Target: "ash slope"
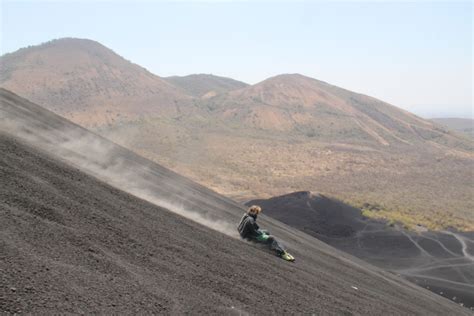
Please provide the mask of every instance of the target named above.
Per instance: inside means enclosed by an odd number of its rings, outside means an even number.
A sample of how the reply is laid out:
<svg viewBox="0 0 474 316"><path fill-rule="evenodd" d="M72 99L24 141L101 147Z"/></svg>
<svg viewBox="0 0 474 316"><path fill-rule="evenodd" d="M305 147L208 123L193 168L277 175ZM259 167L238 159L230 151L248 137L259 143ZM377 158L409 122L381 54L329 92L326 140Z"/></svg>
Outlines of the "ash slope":
<svg viewBox="0 0 474 316"><path fill-rule="evenodd" d="M261 204L266 214L286 224L301 230L323 241L336 248L358 257L382 268L400 274L415 283L465 306L474 310L474 233L440 232L427 231L411 232L397 226L389 227L383 222L372 220L364 217L360 210L333 199L328 198L321 195L314 195L309 192L296 192L276 197L266 200L253 200L246 204Z"/></svg>
<svg viewBox="0 0 474 316"><path fill-rule="evenodd" d="M1 90L0 125L1 175L0 198L0 271L1 275L0 304L3 312L147 313L258 314L411 314L468 315L468 311L453 303L325 245L312 237L264 216L261 223L284 240L299 260L294 264L284 262L261 249L211 229L165 209L118 189L120 185L91 167L93 159L75 147L57 151L49 144L72 136L87 135L97 142L89 147L108 144L123 160L121 171L140 167L148 172L140 174L150 182L150 192L165 195L170 202L187 195L185 208L198 214L208 214L235 225L243 210L239 205L99 137L5 90ZM12 130L11 120L17 120L22 129ZM81 158L89 164L78 164Z"/></svg>

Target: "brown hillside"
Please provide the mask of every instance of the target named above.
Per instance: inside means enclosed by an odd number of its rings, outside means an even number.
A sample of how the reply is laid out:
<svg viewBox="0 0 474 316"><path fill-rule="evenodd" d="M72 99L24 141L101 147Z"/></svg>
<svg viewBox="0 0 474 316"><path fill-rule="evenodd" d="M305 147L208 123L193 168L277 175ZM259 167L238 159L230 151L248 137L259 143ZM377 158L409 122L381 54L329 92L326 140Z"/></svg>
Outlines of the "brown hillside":
<svg viewBox="0 0 474 316"><path fill-rule="evenodd" d="M284 194L291 191L308 190L321 191L359 206L365 203L382 205L383 211L371 215L400 221L411 227L419 222L435 230L452 226L464 230L474 230L474 221L472 216L474 187L472 181L474 161L472 141L412 114L370 97L358 94L300 75L284 75L271 78L256 85L226 93L207 100L199 100L198 104L209 111L206 118L178 120L157 118L99 130L102 134L138 152L222 193L241 201Z"/></svg>
<svg viewBox="0 0 474 316"><path fill-rule="evenodd" d="M429 142L433 141L438 144L471 148L468 142L463 141L445 129L427 120L422 119L410 113L376 99L333 86L324 82L297 74L287 74L270 78L258 84L222 95L217 96L209 101L219 116L225 120L237 122L249 128L282 131L295 131L322 141L338 141L348 143L381 145L385 146L397 144L413 145L420 142Z"/></svg>
<svg viewBox="0 0 474 316"><path fill-rule="evenodd" d="M248 86L248 84L233 79L207 74L192 74L194 75L182 76L174 76L162 78L166 81L184 90L186 94L198 97L208 98L216 95Z"/></svg>
<svg viewBox="0 0 474 316"><path fill-rule="evenodd" d="M82 39L65 38L51 41L41 45L28 47L13 53L2 56L0 60L1 71L0 80L0 86L20 94L45 107L86 126L132 120L145 115L178 115L180 111L180 105L186 104L188 97L175 87L143 68L126 60L109 49L94 41Z"/></svg>

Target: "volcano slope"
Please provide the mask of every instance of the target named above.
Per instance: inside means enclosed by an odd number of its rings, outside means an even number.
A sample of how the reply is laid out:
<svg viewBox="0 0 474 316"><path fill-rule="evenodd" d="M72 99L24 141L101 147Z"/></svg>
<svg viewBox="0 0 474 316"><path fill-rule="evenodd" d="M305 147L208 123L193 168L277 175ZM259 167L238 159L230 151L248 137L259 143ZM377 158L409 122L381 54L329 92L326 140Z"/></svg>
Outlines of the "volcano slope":
<svg viewBox="0 0 474 316"><path fill-rule="evenodd" d="M234 238L235 226L243 210L242 206L103 139L5 90L0 90L0 133L0 196L0 304L2 312L69 313L266 314L414 314L469 315L469 311L450 301L330 247L314 238L265 216L261 218L262 224L285 242L298 259L294 264L286 262L253 245ZM98 157L101 146L107 148L108 157ZM147 193L137 197L144 184L148 184ZM91 141L82 147L76 143L79 139ZM121 168L106 167L114 162ZM229 232L227 222L234 230Z"/></svg>
<svg viewBox="0 0 474 316"><path fill-rule="evenodd" d="M403 276L421 286L474 310L474 232L465 233L447 231L437 232L431 231L418 227L418 231L408 231L397 225L389 225L385 222L374 220L363 216L361 210L350 206L334 199L308 192L296 192L264 200L251 200L246 205L257 204L262 206L266 214L286 224L303 231L337 248L377 266Z"/></svg>

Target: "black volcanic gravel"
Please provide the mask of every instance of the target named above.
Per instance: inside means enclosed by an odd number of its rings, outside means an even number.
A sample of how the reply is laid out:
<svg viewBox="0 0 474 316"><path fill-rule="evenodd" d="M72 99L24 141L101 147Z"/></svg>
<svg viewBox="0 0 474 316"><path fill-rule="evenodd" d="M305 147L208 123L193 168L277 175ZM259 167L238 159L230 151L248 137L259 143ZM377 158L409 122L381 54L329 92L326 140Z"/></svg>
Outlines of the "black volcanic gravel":
<svg viewBox="0 0 474 316"><path fill-rule="evenodd" d="M247 205L256 204L261 205L265 213L273 218L326 242L330 245L362 259L383 269L392 271L405 277L420 286L430 290L474 311L474 263L471 256L465 256L462 251L462 244L452 233L427 231L415 232L405 230L397 225L392 227L385 222L369 219L362 216L361 211L342 202L325 196L307 192L296 192L264 200L247 201ZM461 233L454 233L466 243L467 251L474 251L470 241L474 240L474 233Z"/></svg>

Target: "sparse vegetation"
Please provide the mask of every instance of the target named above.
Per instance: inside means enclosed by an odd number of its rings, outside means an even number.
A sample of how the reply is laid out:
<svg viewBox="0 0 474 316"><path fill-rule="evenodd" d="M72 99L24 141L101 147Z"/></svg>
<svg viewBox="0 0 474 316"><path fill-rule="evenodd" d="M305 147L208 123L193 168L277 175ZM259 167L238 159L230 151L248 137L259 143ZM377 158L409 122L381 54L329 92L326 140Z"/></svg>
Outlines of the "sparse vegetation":
<svg viewBox="0 0 474 316"><path fill-rule="evenodd" d="M392 226L395 224L401 224L405 229L414 230L416 226L423 226L431 230L439 231L451 228L455 228L462 231L474 231L474 221L467 220L449 212L445 213L438 211L433 211L431 215L427 216L426 212L421 213L417 211L417 206L415 210L409 209L406 210L398 209L395 204L393 209L389 209L379 206L374 207L374 206L367 203L361 205L352 203L353 206L361 209L363 216L374 219L381 219L387 221L387 225Z"/></svg>
<svg viewBox="0 0 474 316"><path fill-rule="evenodd" d="M322 192L365 210L367 216L385 219L392 223L399 222L408 227L413 227L418 224L437 230L453 227L463 230L474 230L472 174L468 171L472 163L470 158L443 156L435 150L422 155L407 151L401 153L377 151L365 146L342 144L322 144L311 138L304 140L297 136L285 138L280 134L267 134L249 129L242 131L241 137L234 136L235 132L227 132L219 125L201 127L196 123L177 126L170 120L148 120L136 125L103 132L106 136L133 149L145 157L150 158L215 190L239 201L246 201L256 198L266 198L295 191L305 191ZM132 142L124 141L122 134L135 135ZM204 132L215 127L219 132ZM176 135L181 135L179 142Z"/></svg>

